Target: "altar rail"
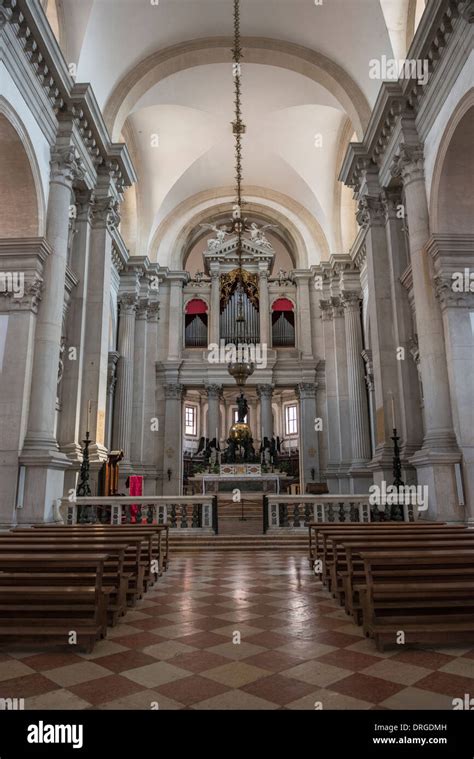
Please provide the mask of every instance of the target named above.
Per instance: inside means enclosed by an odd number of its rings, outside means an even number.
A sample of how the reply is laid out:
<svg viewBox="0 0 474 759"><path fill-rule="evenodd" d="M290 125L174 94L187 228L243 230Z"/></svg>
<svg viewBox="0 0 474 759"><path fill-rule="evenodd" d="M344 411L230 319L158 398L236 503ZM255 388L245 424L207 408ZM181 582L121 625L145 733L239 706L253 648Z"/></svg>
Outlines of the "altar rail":
<svg viewBox="0 0 474 759"><path fill-rule="evenodd" d="M218 530L217 513L217 498L213 496L127 496L95 497L77 497L75 501L71 501L66 497L60 500L60 515L65 524L111 524L115 525L139 523L154 524L167 524L170 528L212 530L217 534Z"/></svg>
<svg viewBox="0 0 474 759"><path fill-rule="evenodd" d="M269 495L264 496L263 519L263 532L274 529L285 528L297 529L306 527L311 522L351 522L392 521L391 506L385 506L381 512L378 507L370 505L369 495L347 495L341 494L329 495ZM397 521L415 521L418 515L416 506L408 497L405 503L398 507Z"/></svg>

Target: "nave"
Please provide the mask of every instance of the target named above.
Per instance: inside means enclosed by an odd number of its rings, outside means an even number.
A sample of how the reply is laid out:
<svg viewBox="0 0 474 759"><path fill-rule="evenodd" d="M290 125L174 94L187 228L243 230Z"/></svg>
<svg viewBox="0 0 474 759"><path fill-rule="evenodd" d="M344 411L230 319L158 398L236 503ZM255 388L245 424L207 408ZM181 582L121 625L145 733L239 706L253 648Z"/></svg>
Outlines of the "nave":
<svg viewBox="0 0 474 759"><path fill-rule="evenodd" d="M18 649L0 657L0 697L26 698L28 709L157 709L229 710L400 709L453 709L452 699L474 691L474 643L451 646L425 646L420 649L378 651L326 590L310 569L305 553L262 552L204 553L172 555L168 570L116 627L109 629L107 638L96 643L92 654ZM234 643L238 631L242 642Z"/></svg>

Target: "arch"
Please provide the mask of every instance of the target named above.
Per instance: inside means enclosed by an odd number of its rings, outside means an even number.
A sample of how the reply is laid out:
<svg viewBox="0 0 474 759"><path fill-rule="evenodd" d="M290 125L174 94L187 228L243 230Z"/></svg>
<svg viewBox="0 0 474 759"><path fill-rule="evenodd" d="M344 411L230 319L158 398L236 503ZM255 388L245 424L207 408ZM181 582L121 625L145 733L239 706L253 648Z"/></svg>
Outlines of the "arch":
<svg viewBox="0 0 474 759"><path fill-rule="evenodd" d="M292 311L296 310L296 306L293 300L286 296L284 297L280 296L276 296L274 300L272 301L271 306L271 311L282 311L286 310L288 311Z"/></svg>
<svg viewBox="0 0 474 759"><path fill-rule="evenodd" d="M44 236L45 231L45 204L40 173L34 150L22 121L4 98L0 96L0 164L2 168L0 187L0 220L1 218L0 237L9 238L23 238Z"/></svg>
<svg viewBox="0 0 474 759"><path fill-rule="evenodd" d="M470 89L460 101L450 118L440 142L434 167L430 200L431 233L441 233L472 234L472 176L474 176L474 155L472 149L472 136L474 132L474 88Z"/></svg>
<svg viewBox="0 0 474 759"><path fill-rule="evenodd" d="M272 223L277 223L287 231L296 259L296 268L308 268L310 261L316 263L322 260L329 260L330 250L328 242L322 229L312 214L303 206L284 194L263 187L250 186L244 188L245 210L249 213L255 213ZM204 191L184 201L165 217L156 229L148 249L148 257L153 261L159 259L161 250L170 251L169 264L170 268L181 270L183 263L183 253L190 241L194 228L208 220L211 213L214 219L216 214L225 213L230 217L235 200L234 189L229 187Z"/></svg>
<svg viewBox="0 0 474 759"><path fill-rule="evenodd" d="M185 42L157 51L139 62L118 82L108 100L104 110L104 119L114 142L118 140L127 117L144 93L160 81L173 74L192 67L229 62L233 40L228 37L215 37ZM370 118L370 106L361 89L345 70L329 58L311 49L289 42L260 37L243 37L242 42L246 62L285 68L305 76L321 85L334 95L350 118L359 140L362 140Z"/></svg>
<svg viewBox="0 0 474 759"><path fill-rule="evenodd" d="M192 295L187 299L185 300L184 307L185 314L205 313L207 314L209 309L209 305L207 301L204 297ZM198 304L202 304L203 309L193 308L194 305L198 306Z"/></svg>

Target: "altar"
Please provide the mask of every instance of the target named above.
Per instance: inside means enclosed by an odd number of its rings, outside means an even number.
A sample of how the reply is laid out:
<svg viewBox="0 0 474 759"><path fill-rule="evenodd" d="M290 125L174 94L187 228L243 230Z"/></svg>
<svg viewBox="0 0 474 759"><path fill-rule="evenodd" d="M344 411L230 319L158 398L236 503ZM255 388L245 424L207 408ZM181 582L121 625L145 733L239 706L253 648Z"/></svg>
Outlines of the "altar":
<svg viewBox="0 0 474 759"><path fill-rule="evenodd" d="M219 472L198 474L189 479L201 484L201 493L206 495L230 492L238 488L241 492L256 492L266 494L278 494L280 490L280 479L287 479L287 476L278 472L262 472L262 465L253 464L223 464L219 466Z"/></svg>

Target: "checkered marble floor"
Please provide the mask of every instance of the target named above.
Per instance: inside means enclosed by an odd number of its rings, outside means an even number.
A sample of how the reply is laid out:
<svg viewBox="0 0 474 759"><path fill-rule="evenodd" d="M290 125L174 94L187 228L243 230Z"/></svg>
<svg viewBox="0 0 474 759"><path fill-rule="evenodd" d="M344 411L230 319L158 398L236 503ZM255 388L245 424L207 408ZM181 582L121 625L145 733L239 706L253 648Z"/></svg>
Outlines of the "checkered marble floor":
<svg viewBox="0 0 474 759"><path fill-rule="evenodd" d="M306 556L273 552L175 554L168 573L124 619L92 653L18 651L0 657L0 698L25 698L25 709L252 709L452 709L452 699L474 694L474 646L377 652L309 571Z"/></svg>

